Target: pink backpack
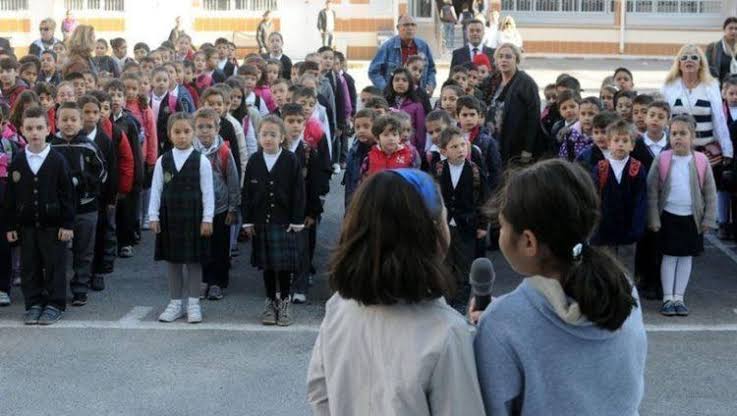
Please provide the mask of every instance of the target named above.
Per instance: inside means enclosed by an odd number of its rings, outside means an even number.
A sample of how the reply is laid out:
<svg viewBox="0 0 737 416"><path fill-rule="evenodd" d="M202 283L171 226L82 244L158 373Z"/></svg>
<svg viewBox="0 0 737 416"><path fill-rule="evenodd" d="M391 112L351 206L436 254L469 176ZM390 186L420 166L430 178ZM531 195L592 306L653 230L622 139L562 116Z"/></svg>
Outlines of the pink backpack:
<svg viewBox="0 0 737 416"><path fill-rule="evenodd" d="M660 153L659 164L658 163L659 176L661 185L665 183L666 178L670 168L673 154L673 150L666 150ZM703 187L706 173L706 169L710 167L709 162L705 154L694 151L693 153L699 181L699 186Z"/></svg>

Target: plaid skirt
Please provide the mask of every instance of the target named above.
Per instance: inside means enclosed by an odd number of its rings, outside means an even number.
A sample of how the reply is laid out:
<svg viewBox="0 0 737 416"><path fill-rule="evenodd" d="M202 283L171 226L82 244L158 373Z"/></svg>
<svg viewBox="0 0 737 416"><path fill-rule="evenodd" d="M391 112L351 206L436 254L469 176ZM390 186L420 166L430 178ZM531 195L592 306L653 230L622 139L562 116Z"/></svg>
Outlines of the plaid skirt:
<svg viewBox="0 0 737 416"><path fill-rule="evenodd" d="M262 270L281 271L294 272L298 271L304 261L306 249L306 234L304 230L301 232L287 232L288 225L282 224L259 224L255 226L255 234L252 240L252 249L251 262L252 266Z"/></svg>

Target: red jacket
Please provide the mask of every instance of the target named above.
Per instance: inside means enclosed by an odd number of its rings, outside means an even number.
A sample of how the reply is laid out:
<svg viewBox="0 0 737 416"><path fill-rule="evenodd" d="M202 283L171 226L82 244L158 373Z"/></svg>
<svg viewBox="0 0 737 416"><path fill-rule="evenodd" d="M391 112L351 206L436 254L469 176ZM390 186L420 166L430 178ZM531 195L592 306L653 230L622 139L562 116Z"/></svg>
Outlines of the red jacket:
<svg viewBox="0 0 737 416"><path fill-rule="evenodd" d="M317 149L320 141L324 137L324 132L319 121L315 118L310 118L306 123L304 133L304 139L313 149Z"/></svg>
<svg viewBox="0 0 737 416"><path fill-rule="evenodd" d="M117 143L117 149L116 147L118 167L118 194L126 194L132 191L134 176L134 162L132 150L126 134L117 128L113 133L113 126L111 121L107 118L103 118L100 123L102 129L109 137L113 138L113 144L116 144L117 133L121 139Z"/></svg>
<svg viewBox="0 0 737 416"><path fill-rule="evenodd" d="M137 100L128 100L126 103L126 107L131 113L140 123L144 132L145 139L142 149L146 166L154 167L158 157L158 142L156 125L156 121L153 114L153 110L149 107L142 109Z"/></svg>
<svg viewBox="0 0 737 416"><path fill-rule="evenodd" d="M402 145L398 150L391 154L387 154L381 150L379 146L377 145L370 150L367 156L368 165L366 168L366 174L371 175L378 172L391 169L404 168L411 168L414 155L410 147Z"/></svg>
<svg viewBox="0 0 737 416"><path fill-rule="evenodd" d="M11 110L18 97L21 93L27 89L26 85L19 82L17 82L15 86L12 87L7 90L2 89L2 99L8 106Z"/></svg>

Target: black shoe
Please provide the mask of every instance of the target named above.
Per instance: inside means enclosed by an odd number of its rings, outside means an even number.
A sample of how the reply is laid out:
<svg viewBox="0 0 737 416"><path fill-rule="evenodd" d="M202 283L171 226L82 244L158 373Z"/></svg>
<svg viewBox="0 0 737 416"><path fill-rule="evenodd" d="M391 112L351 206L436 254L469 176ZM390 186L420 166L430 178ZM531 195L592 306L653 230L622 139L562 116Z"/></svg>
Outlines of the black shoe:
<svg viewBox="0 0 737 416"><path fill-rule="evenodd" d="M72 306L83 306L87 304L88 298L86 293L74 293L73 296Z"/></svg>
<svg viewBox="0 0 737 416"><path fill-rule="evenodd" d="M55 323L61 319L63 312L55 307L51 306L47 306L43 311L38 321L38 325L51 325Z"/></svg>
<svg viewBox="0 0 737 416"><path fill-rule="evenodd" d="M105 289L105 286L104 279L103 275L93 275L91 279L90 286L91 289L95 291L101 291Z"/></svg>
<svg viewBox="0 0 737 416"><path fill-rule="evenodd" d="M39 319L44 309L42 305L33 305L25 312L24 317L24 321L25 325L34 325L38 324Z"/></svg>

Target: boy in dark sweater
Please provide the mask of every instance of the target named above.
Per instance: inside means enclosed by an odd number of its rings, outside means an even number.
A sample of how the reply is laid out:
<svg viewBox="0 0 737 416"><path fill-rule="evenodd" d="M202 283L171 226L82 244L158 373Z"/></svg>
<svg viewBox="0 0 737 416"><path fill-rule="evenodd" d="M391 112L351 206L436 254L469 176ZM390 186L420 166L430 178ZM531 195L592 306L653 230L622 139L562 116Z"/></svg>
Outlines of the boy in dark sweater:
<svg viewBox="0 0 737 416"><path fill-rule="evenodd" d="M14 159L10 166L8 188L4 203L5 238L10 242L21 241L22 287L25 303L25 323L29 325L37 324L49 325L59 320L66 306L66 243L72 239L75 213L74 191L70 171L65 158L46 143L49 127L46 111L35 106L24 111L22 131L29 143L25 150Z"/></svg>
<svg viewBox="0 0 737 416"><path fill-rule="evenodd" d="M82 130L82 122L81 111L77 104L69 102L61 105L57 112L57 119L58 132L51 142L52 148L61 153L69 164L76 197L76 214L74 220L74 238L72 247L74 276L70 283L73 298L72 306L84 306L87 302L87 293L91 279L91 269L97 222L100 192L107 179L104 157L97 146Z"/></svg>
<svg viewBox="0 0 737 416"><path fill-rule="evenodd" d="M593 143L584 150L576 158L576 162L581 163L586 171L591 172L593 168L597 165L599 161L604 160L609 153L608 148L608 140L606 132L608 126L619 120L619 116L612 112L602 112L595 116L593 120L592 137Z"/></svg>

